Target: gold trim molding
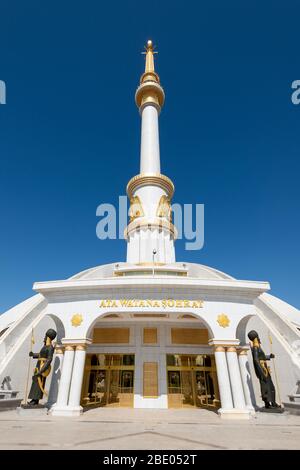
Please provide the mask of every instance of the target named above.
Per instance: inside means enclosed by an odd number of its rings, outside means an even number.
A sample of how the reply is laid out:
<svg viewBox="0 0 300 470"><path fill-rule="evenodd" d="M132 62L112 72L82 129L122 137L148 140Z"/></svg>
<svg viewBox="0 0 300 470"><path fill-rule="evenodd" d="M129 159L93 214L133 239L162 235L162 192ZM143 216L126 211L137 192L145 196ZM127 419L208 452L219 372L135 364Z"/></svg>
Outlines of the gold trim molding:
<svg viewBox="0 0 300 470"><path fill-rule="evenodd" d="M165 190L170 199L171 199L174 193L175 189L174 185L170 178L164 175L160 174L150 174L152 173L146 174L140 174L135 176L128 182L126 190L130 200L132 198L133 194L139 187L146 186L157 186Z"/></svg>

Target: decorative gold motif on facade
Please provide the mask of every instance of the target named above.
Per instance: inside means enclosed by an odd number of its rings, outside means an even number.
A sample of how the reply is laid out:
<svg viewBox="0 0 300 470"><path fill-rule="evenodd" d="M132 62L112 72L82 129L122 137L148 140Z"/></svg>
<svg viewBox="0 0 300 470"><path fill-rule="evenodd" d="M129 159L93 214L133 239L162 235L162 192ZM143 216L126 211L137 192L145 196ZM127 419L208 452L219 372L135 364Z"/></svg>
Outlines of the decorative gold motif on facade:
<svg viewBox="0 0 300 470"><path fill-rule="evenodd" d="M129 210L130 222L139 217L144 217L145 214L144 213L142 205L140 200L138 196L132 196L130 200L130 206Z"/></svg>
<svg viewBox="0 0 300 470"><path fill-rule="evenodd" d="M172 219L172 212L170 199L168 196L164 195L162 195L160 199L156 214L158 218L159 217L163 217L169 220L170 222Z"/></svg>
<svg viewBox="0 0 300 470"><path fill-rule="evenodd" d="M83 321L83 318L81 314L74 314L71 319L71 323L73 327L77 327L81 325Z"/></svg>
<svg viewBox="0 0 300 470"><path fill-rule="evenodd" d="M230 320L226 314L219 314L217 318L217 322L221 327L225 328L229 326L230 322Z"/></svg>

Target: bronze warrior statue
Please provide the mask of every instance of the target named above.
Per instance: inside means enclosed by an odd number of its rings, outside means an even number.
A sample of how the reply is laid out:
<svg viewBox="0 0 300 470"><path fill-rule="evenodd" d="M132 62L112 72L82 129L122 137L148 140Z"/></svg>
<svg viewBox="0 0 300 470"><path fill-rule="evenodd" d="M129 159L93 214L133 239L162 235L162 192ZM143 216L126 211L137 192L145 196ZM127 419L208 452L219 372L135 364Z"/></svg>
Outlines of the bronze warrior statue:
<svg viewBox="0 0 300 470"><path fill-rule="evenodd" d="M261 397L265 404L265 408L280 408L275 399L275 389L270 373L269 369L266 362L275 357L274 354L266 355L265 354L261 347L261 343L258 334L254 329L248 333L248 337L252 343L252 348L251 346L254 367L257 378L259 379L261 391Z"/></svg>
<svg viewBox="0 0 300 470"><path fill-rule="evenodd" d="M44 387L45 387L46 377L50 374L51 368L51 364L54 352L54 348L52 342L56 336L56 331L52 329L48 329L45 335L44 341L44 345L39 353L33 353L32 351L28 354L35 359L38 359L32 379L32 383L30 391L28 398L32 400L28 403L31 405L38 405L40 399L42 399L45 392Z"/></svg>

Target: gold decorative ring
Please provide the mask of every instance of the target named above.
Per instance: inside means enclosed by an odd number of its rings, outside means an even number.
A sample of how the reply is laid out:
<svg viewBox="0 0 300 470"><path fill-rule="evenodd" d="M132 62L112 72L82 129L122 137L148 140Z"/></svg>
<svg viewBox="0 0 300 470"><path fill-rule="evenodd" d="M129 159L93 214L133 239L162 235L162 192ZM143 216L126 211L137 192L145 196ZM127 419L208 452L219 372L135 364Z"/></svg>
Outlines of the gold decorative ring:
<svg viewBox="0 0 300 470"><path fill-rule="evenodd" d="M135 176L131 179L127 185L126 191L130 200L135 190L143 186L158 186L166 191L170 199L171 199L174 193L175 188L173 183L167 176L160 174L152 174L140 174Z"/></svg>

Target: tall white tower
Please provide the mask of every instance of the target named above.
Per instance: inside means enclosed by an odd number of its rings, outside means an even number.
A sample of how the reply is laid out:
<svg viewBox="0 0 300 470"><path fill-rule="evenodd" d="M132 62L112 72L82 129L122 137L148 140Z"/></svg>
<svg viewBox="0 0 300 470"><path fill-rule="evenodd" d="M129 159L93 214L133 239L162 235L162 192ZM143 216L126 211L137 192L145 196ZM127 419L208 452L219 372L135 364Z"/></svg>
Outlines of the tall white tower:
<svg viewBox="0 0 300 470"><path fill-rule="evenodd" d="M171 201L174 191L174 186L171 180L160 173L160 155L158 118L164 103L165 95L154 67L154 53L152 41L148 40L146 48L146 58L145 71L142 75L135 96L135 100L141 114L141 140L140 163L140 173L132 178L127 185L127 193L130 200L130 221L125 231L125 236L127 240L127 262L135 264L146 264L151 263L166 264L175 263L174 241L176 237L176 230L172 222Z"/></svg>

